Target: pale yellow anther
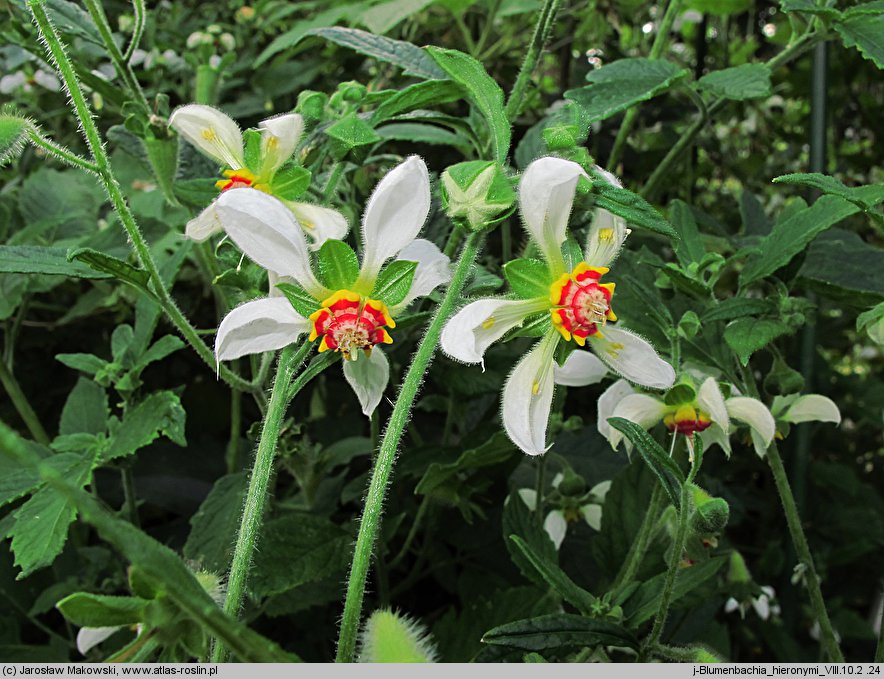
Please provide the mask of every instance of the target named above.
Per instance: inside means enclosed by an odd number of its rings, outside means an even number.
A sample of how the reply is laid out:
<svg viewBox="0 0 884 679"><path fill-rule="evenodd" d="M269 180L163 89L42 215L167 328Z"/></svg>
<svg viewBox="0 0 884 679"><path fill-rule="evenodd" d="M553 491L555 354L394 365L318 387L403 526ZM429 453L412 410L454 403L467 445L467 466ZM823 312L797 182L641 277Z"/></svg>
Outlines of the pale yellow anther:
<svg viewBox="0 0 884 679"><path fill-rule="evenodd" d="M532 394L536 396L540 393L540 384L538 381L534 381L532 387Z"/></svg>
<svg viewBox="0 0 884 679"><path fill-rule="evenodd" d="M202 130L201 134L204 139L208 141L212 141L216 139L216 134L213 128L209 127Z"/></svg>
<svg viewBox="0 0 884 679"><path fill-rule="evenodd" d="M490 317L483 321L481 325L483 329L488 329L492 328L495 324L495 319L492 317Z"/></svg>
<svg viewBox="0 0 884 679"><path fill-rule="evenodd" d="M611 228L604 228L599 230L598 234L598 238L600 241L609 242L613 240L614 234L614 230Z"/></svg>

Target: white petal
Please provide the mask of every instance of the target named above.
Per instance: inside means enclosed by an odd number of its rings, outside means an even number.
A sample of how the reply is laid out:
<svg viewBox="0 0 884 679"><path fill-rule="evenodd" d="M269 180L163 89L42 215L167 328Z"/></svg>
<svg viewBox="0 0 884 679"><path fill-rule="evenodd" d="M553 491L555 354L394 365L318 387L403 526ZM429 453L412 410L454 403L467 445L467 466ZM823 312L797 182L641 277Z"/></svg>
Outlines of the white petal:
<svg viewBox="0 0 884 679"><path fill-rule="evenodd" d="M619 402L628 396L635 393L634 388L625 380L619 379L604 391L599 398L597 404L597 428L600 434L608 439L611 431L612 431L607 421L611 417Z"/></svg>
<svg viewBox="0 0 884 679"><path fill-rule="evenodd" d="M190 239L198 242L202 242L206 240L211 236L223 230L223 227L215 208L214 200L210 205L203 210L199 215L188 222L185 228L185 236Z"/></svg>
<svg viewBox="0 0 884 679"><path fill-rule="evenodd" d="M363 414L370 417L378 405L389 382L389 363L382 350L375 347L368 356L361 352L357 356L356 360L345 360L343 367L344 376L356 395L361 405Z"/></svg>
<svg viewBox="0 0 884 679"><path fill-rule="evenodd" d="M363 282L373 281L385 261L392 257L414 240L426 220L430 206L430 185L428 171L424 162L419 156L411 156L387 173L377 186L367 204L363 218L362 233L364 246L361 276Z"/></svg>
<svg viewBox="0 0 884 679"><path fill-rule="evenodd" d="M762 594L752 600L752 604L759 617L763 620L767 620L770 616L770 608L768 598Z"/></svg>
<svg viewBox="0 0 884 679"><path fill-rule="evenodd" d="M718 424L712 424L709 428L699 433L704 447L704 451L708 451L713 445L719 445L723 450L729 459L732 451L729 439Z"/></svg>
<svg viewBox="0 0 884 679"><path fill-rule="evenodd" d="M523 488L518 490L518 495L528 508L532 511L536 510L537 502L537 494L536 490L528 488Z"/></svg>
<svg viewBox="0 0 884 679"><path fill-rule="evenodd" d="M418 264L411 287L405 298L391 309L391 313L404 309L416 298L426 296L440 285L447 284L451 278L451 267L450 258L446 255L432 242L424 239L415 239L398 253L397 260L412 261Z"/></svg>
<svg viewBox="0 0 884 679"><path fill-rule="evenodd" d="M568 357L561 367L556 365L554 369L554 379L557 384L565 386L580 387L597 383L603 379L608 373L607 367L593 354L587 351L575 350Z"/></svg>
<svg viewBox="0 0 884 679"><path fill-rule="evenodd" d="M726 435L729 431L729 420L727 407L717 382L714 378L708 377L701 385L697 394L697 403L701 410L709 414L711 421L719 425Z"/></svg>
<svg viewBox="0 0 884 679"><path fill-rule="evenodd" d="M597 504L588 504L581 507L580 510L585 522L592 528L597 531L601 531L601 526L603 507Z"/></svg>
<svg viewBox="0 0 884 679"><path fill-rule="evenodd" d="M267 270L268 278L268 297L285 297L284 293L276 286L280 283L296 284L297 282L292 278L285 276L281 276L272 271Z"/></svg>
<svg viewBox="0 0 884 679"><path fill-rule="evenodd" d="M739 602L735 598L731 597L726 602L724 609L726 613L730 613L736 611L739 607Z"/></svg>
<svg viewBox="0 0 884 679"><path fill-rule="evenodd" d="M301 115L292 113L275 116L264 120L260 123L258 128L262 135L262 171L270 173L274 172L291 157L304 130L304 121Z"/></svg>
<svg viewBox="0 0 884 679"><path fill-rule="evenodd" d="M546 300L537 301L525 300L504 300L496 298L489 298L470 303L455 314L444 327L441 337L441 348L448 356L466 363L481 363L486 349L511 329L521 325L527 316L548 307Z"/></svg>
<svg viewBox="0 0 884 679"><path fill-rule="evenodd" d="M549 333L532 350L521 359L505 383L502 398L502 417L505 430L513 442L524 452L530 455L540 455L546 451L546 433L554 389L553 372L554 352L558 342L558 333Z"/></svg>
<svg viewBox="0 0 884 679"><path fill-rule="evenodd" d="M604 502L604 500L612 485L612 481L608 480L598 483L590 489L589 493L600 503Z"/></svg>
<svg viewBox="0 0 884 679"><path fill-rule="evenodd" d="M627 396L620 401L615 408L611 417L618 417L626 419L640 426L645 429L649 429L662 419L665 413L666 407L662 401L648 395L635 393ZM611 426L608 437L612 447L616 449L619 443L624 437L620 431Z"/></svg>
<svg viewBox="0 0 884 679"><path fill-rule="evenodd" d="M316 280L311 268L309 253L303 231L293 214L278 200L256 189L241 188L224 192L216 202L216 211L225 231L244 253L261 266L278 274L291 276L312 295L321 300L330 292Z"/></svg>
<svg viewBox="0 0 884 679"><path fill-rule="evenodd" d="M61 84L57 77L53 74L42 70L37 70L33 76L35 82L44 88L56 92L60 91L62 88Z"/></svg>
<svg viewBox="0 0 884 679"><path fill-rule="evenodd" d="M567 522L561 510L555 510L547 514L543 526L544 529L554 543L556 550L560 549L562 543L567 533Z"/></svg>
<svg viewBox="0 0 884 679"><path fill-rule="evenodd" d="M642 338L624 329L606 326L601 333L588 337L594 351L599 358L607 364L610 369L630 381L645 387L663 389L671 387L675 380L675 372L671 365L659 357L653 347Z"/></svg>
<svg viewBox="0 0 884 679"><path fill-rule="evenodd" d="M244 355L279 349L293 342L301 335L309 331L311 327L310 321L299 315L285 298L275 297L260 299L248 302L232 310L220 324L216 338L215 352L218 360L231 360Z"/></svg>
<svg viewBox="0 0 884 679"><path fill-rule="evenodd" d="M327 240L331 239L340 240L344 239L349 229L348 221L341 213L333 209L313 204L290 201L285 201L286 206L292 211L310 242L310 248L316 250Z"/></svg>
<svg viewBox="0 0 884 679"><path fill-rule="evenodd" d="M794 424L811 421L840 423L841 417L838 407L830 398L817 394L802 395L795 400L782 416L783 420Z"/></svg>
<svg viewBox="0 0 884 679"><path fill-rule="evenodd" d="M85 656L88 651L108 638L122 628L119 626L111 627L83 627L78 632L76 641L78 651Z"/></svg>
<svg viewBox="0 0 884 679"><path fill-rule="evenodd" d="M571 161L553 157L543 157L532 162L523 173L519 186L519 201L521 213L528 231L538 244L554 275L564 272L564 264L561 253L561 246L565 240L567 225L579 178L587 175L578 164Z"/></svg>
<svg viewBox="0 0 884 679"><path fill-rule="evenodd" d="M626 220L602 208L595 210L587 238L585 253L585 260L590 266L606 267L615 259L628 234ZM620 188L622 185L616 177L599 166L594 167L613 186Z"/></svg>
<svg viewBox="0 0 884 679"><path fill-rule="evenodd" d="M748 397L734 397L725 401L728 414L734 419L739 420L749 425L753 431L757 433L760 438L755 447L765 450L773 440L776 429L775 421L768 408L761 402L756 399ZM758 454L763 456L763 452Z"/></svg>
<svg viewBox="0 0 884 679"><path fill-rule="evenodd" d="M169 125L192 144L207 155L232 169L240 169L244 166L242 134L237 124L225 114L209 106L193 104L177 108L169 118Z"/></svg>

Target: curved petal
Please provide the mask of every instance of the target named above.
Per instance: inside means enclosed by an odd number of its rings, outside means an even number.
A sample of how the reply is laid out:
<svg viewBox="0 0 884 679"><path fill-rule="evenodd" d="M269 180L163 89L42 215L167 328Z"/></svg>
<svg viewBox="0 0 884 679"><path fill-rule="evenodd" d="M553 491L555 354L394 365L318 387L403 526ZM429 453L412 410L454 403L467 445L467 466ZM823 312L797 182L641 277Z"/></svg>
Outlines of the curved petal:
<svg viewBox="0 0 884 679"><path fill-rule="evenodd" d="M593 354L587 351L575 350L568 357L563 365L554 367L554 380L556 384L573 387L580 387L597 383L603 379L608 373L607 367Z"/></svg>
<svg viewBox="0 0 884 679"><path fill-rule="evenodd" d="M704 451L708 451L713 445L719 445L729 459L732 451L729 439L719 425L713 423L708 429L698 433L703 443Z"/></svg>
<svg viewBox="0 0 884 679"><path fill-rule="evenodd" d="M611 416L623 418L635 423L645 429L649 429L662 419L665 413L666 407L663 402L651 396L644 394L634 393L623 398L616 406ZM612 427L609 431L608 439L612 447L616 449L619 443L624 437L620 431Z"/></svg>
<svg viewBox="0 0 884 679"><path fill-rule="evenodd" d="M602 332L589 336L588 339L594 352L613 371L621 375L628 380L644 387L663 389L671 387L675 380L675 372L671 365L659 357L654 348L641 337L623 329L606 326Z"/></svg>
<svg viewBox="0 0 884 679"><path fill-rule="evenodd" d="M417 298L426 296L440 285L447 284L451 278L451 269L450 258L446 255L431 241L423 239L415 239L398 253L397 260L412 261L418 263L410 290L404 299L398 304L391 307L391 314L404 309Z"/></svg>
<svg viewBox="0 0 884 679"><path fill-rule="evenodd" d="M267 272L268 276L268 297L277 297L284 298L285 294L276 286L280 283L296 284L296 281L290 277L286 276L281 276L272 271L268 270Z"/></svg>
<svg viewBox="0 0 884 679"><path fill-rule="evenodd" d="M123 627L121 626L114 626L110 627L82 627L78 632L76 642L78 651L84 656L95 646L107 639Z"/></svg>
<svg viewBox="0 0 884 679"><path fill-rule="evenodd" d="M535 489L527 488L522 488L518 490L518 494L521 499L528 508L529 510L534 511L537 504L537 493Z"/></svg>
<svg viewBox="0 0 884 679"><path fill-rule="evenodd" d="M837 406L830 398L817 394L799 396L791 405L782 416L781 419L794 424L811 421L830 422L838 424L841 420L841 415Z"/></svg>
<svg viewBox="0 0 884 679"><path fill-rule="evenodd" d="M527 316L548 307L546 300L506 300L495 298L488 298L473 302L462 308L448 321L441 334L441 348L450 357L466 363L482 363L484 354L488 347L510 330L521 325Z"/></svg>
<svg viewBox="0 0 884 679"><path fill-rule="evenodd" d="M285 298L274 297L254 300L235 308L222 320L216 336L215 353L218 360L230 360L246 355L279 349L293 342L301 335L310 331L311 322L299 315Z"/></svg>
<svg viewBox="0 0 884 679"><path fill-rule="evenodd" d="M567 532L567 522L561 510L553 510L547 514L544 522L543 527L555 546L556 550L560 549Z"/></svg>
<svg viewBox="0 0 884 679"><path fill-rule="evenodd" d="M634 389L629 382L623 379L619 379L606 389L599 398L597 404L597 428L600 434L606 438L609 438L611 430L610 426L607 421L609 417L612 417L617 406L622 400L628 396L636 393Z"/></svg>
<svg viewBox="0 0 884 679"><path fill-rule="evenodd" d="M602 518L603 509L601 505L595 504L587 504L582 506L579 510L585 522L596 531L600 531Z"/></svg>
<svg viewBox="0 0 884 679"><path fill-rule="evenodd" d="M300 114L289 113L271 117L260 122L258 128L262 135L261 145L262 157L262 173L273 173L291 157L304 130L304 120Z"/></svg>
<svg viewBox="0 0 884 679"><path fill-rule="evenodd" d="M759 400L748 397L733 397L725 401L728 414L734 419L739 420L750 426L753 431L759 435L759 441L752 440L756 443L756 450L761 443L762 450L766 450L774 438L776 427L774 419L768 408ZM763 456L763 452L758 453Z"/></svg>
<svg viewBox="0 0 884 679"><path fill-rule="evenodd" d="M225 231L244 253L261 266L280 275L290 275L309 293L319 299L326 297L329 291L317 281L311 269L309 253L303 231L292 213L278 200L256 189L241 188L222 193L216 202L216 211Z"/></svg>
<svg viewBox="0 0 884 679"><path fill-rule="evenodd" d="M198 104L191 104L177 108L169 118L169 125L206 155L233 169L241 169L244 165L243 144L241 131L236 123L224 113L212 107Z"/></svg>
<svg viewBox="0 0 884 679"><path fill-rule="evenodd" d="M543 157L532 162L523 173L519 186L519 201L520 209L527 231L537 242L554 276L564 272L564 264L561 252L561 247L566 238L566 230L579 178L587 175L577 163L554 157Z"/></svg>
<svg viewBox="0 0 884 679"><path fill-rule="evenodd" d="M629 232L626 220L602 208L595 209L589 231L584 256L588 265L599 267L607 267L616 257ZM613 186L620 188L622 185L616 177L599 166L594 167Z"/></svg>
<svg viewBox="0 0 884 679"><path fill-rule="evenodd" d="M428 170L423 160L417 156L410 156L384 176L373 192L366 207L363 219L363 256L360 280L364 283L373 281L385 261L392 257L414 240L427 218L431 202Z"/></svg>
<svg viewBox="0 0 884 679"><path fill-rule="evenodd" d="M286 206L291 210L310 241L310 249L316 250L321 247L324 242L330 239L343 240L349 230L349 225L345 217L337 210L313 204L287 201Z"/></svg>
<svg viewBox="0 0 884 679"><path fill-rule="evenodd" d="M203 242L213 235L223 230L223 226L219 218L215 208L214 200L210 205L203 210L198 216L192 219L186 224L185 231L186 237L197 242Z"/></svg>
<svg viewBox="0 0 884 679"><path fill-rule="evenodd" d="M701 410L709 414L711 421L719 425L726 435L729 431L729 420L727 407L717 382L714 378L708 377L701 385L697 393L697 403Z"/></svg>
<svg viewBox="0 0 884 679"><path fill-rule="evenodd" d="M553 373L554 352L558 342L558 335L550 332L532 350L521 359L505 383L502 398L502 418L505 430L513 442L524 452L530 455L540 455L546 452L546 433L554 390Z"/></svg>
<svg viewBox="0 0 884 679"><path fill-rule="evenodd" d="M361 405L363 414L370 418L380 401L389 381L389 363L382 350L375 347L367 357L364 353L357 355L356 360L344 360L343 365L344 376L356 395Z"/></svg>

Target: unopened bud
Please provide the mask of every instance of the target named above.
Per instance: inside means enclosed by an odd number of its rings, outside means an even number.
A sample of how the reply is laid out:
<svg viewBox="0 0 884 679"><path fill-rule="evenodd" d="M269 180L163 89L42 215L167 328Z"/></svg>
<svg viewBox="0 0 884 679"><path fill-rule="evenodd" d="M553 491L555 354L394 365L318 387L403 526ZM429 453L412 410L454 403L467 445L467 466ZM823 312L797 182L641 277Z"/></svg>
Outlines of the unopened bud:
<svg viewBox="0 0 884 679"><path fill-rule="evenodd" d="M460 220L473 230L481 229L505 217L515 201L515 194L507 177L498 165L491 161L469 161L448 167L442 174L442 189L443 201L447 214L454 219Z"/></svg>
<svg viewBox="0 0 884 679"><path fill-rule="evenodd" d="M328 101L328 97L323 93L310 90L301 91L298 97L296 110L307 119L312 120L318 120L322 118L325 107Z"/></svg>

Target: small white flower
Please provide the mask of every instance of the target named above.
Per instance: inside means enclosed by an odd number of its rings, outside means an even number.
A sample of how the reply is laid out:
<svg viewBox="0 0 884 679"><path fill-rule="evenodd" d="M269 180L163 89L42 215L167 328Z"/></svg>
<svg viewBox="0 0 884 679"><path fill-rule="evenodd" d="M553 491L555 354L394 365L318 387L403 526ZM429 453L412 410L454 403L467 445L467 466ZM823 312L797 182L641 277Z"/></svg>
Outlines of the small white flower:
<svg viewBox="0 0 884 679"><path fill-rule="evenodd" d="M780 615L781 609L777 602L774 588L769 586L761 586L758 594L743 601L739 601L733 597L729 598L726 602L724 608L725 612L728 613L739 611L741 618L745 618L746 614L750 608L754 610L758 617L765 621Z"/></svg>

